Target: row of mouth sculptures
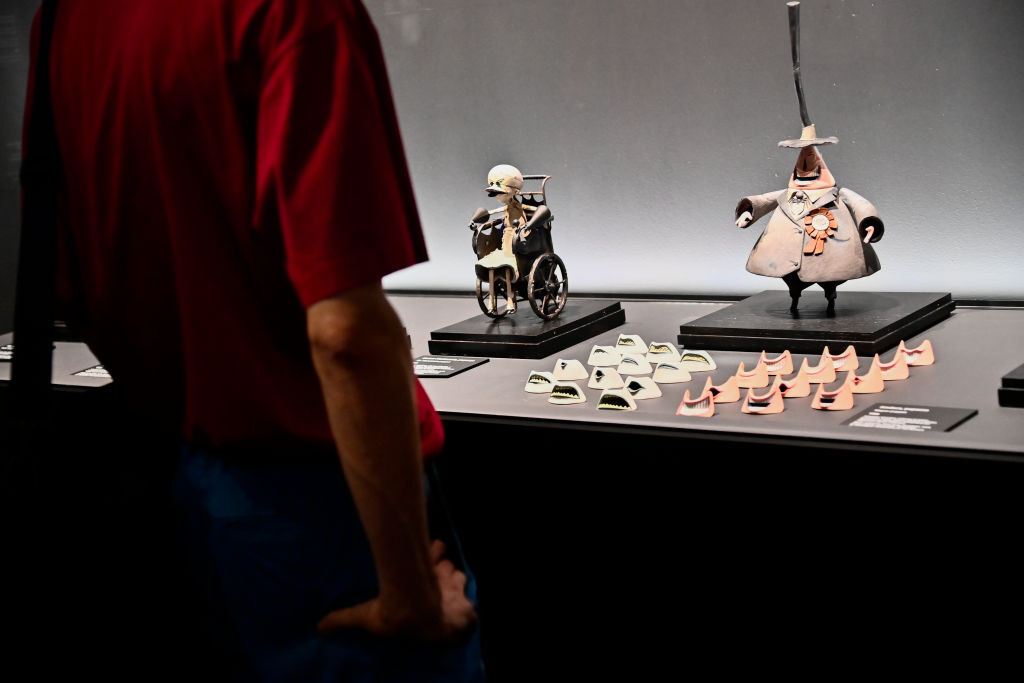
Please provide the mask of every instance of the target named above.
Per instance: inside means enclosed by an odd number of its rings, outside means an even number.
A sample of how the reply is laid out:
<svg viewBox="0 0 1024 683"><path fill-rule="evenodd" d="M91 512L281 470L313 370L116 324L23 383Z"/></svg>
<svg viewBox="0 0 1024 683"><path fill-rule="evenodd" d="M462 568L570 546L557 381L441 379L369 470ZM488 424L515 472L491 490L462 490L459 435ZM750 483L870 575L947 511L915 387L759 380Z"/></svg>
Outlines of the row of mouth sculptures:
<svg viewBox="0 0 1024 683"><path fill-rule="evenodd" d="M794 377L787 379L783 376L793 372L792 354L788 350L770 359L763 350L754 369L747 371L743 362L727 381L715 386L708 376L701 392L694 398L686 391L675 414L688 417L713 417L716 404L740 402L741 389L747 389L741 411L750 414L774 414L784 411L784 399L810 396L812 383L819 385L810 407L821 410L847 410L853 407L855 394L879 393L884 390L884 382L903 380L909 378L909 367L934 364L934 354L930 340L924 340L920 346L910 349L901 341L891 361L882 362L878 354L874 355L867 373L858 376L859 360L852 345L839 354L832 354L826 346L819 363L812 367L805 357ZM637 410L636 401L662 397L659 384L691 380L688 372L685 379L665 373L666 381L659 382L657 375L669 363L660 363L654 377L628 375L624 378L615 370L595 367L590 374L589 388L602 390L597 409L620 410ZM548 393L550 403L566 405L586 402L586 394L574 380L586 377L586 372L577 360L557 359L556 368L566 374L559 378L546 371L531 371L524 390L530 393ZM836 381L837 373L846 371L846 377L838 388L827 390L825 385ZM769 391L759 394L754 391L770 385Z"/></svg>
<svg viewBox="0 0 1024 683"><path fill-rule="evenodd" d="M810 406L814 409L836 411L854 408L854 395L878 393L884 391L885 381L898 381L910 378L909 367L934 364L934 353L930 340L924 340L918 347L910 349L901 341L892 359L883 363L877 353L873 356L869 369L864 375L857 375L859 360L851 346L841 354L831 355L826 347L819 365L811 367L805 357L796 375L789 379L783 378L788 357L788 372L792 371L791 354L787 351L773 359L766 359L763 351L755 370L745 371L741 362L738 372L721 385L712 387L709 377L701 394L691 399L689 389L685 393L675 414L690 417L712 417L715 412L715 404L740 401L740 388L748 389L740 411L750 414L777 414L784 410L784 399L805 397L811 394L811 384L818 385ZM846 376L837 388L826 389L827 384L835 382L837 372L846 371ZM759 394L754 391L769 385L769 375L775 375L767 392ZM776 370L769 373L769 366Z"/></svg>

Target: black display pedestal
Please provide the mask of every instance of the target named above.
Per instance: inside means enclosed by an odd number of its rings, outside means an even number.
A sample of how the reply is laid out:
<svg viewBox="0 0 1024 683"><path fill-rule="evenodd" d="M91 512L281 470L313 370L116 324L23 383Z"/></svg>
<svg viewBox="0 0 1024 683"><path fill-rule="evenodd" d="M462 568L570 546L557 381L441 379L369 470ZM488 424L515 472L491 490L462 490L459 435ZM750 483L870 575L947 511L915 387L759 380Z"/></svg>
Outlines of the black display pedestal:
<svg viewBox="0 0 1024 683"><path fill-rule="evenodd" d="M482 314L432 332L428 347L432 354L466 355L511 358L543 358L624 323L625 313L619 302L591 299L570 299L558 317L550 321L544 320L535 315L528 304L522 305L516 314L495 319Z"/></svg>
<svg viewBox="0 0 1024 683"><path fill-rule="evenodd" d="M832 317L827 316L824 295L816 297L808 290L801 299L798 317L789 312L791 301L788 291L764 291L699 319L680 325L679 344L689 348L746 351L790 352L813 354L822 352L824 346L829 346L832 352L839 353L852 344L858 356L870 356L887 350L925 330L935 323L949 316L955 306L949 293L891 292L852 292L840 290L836 302L836 314Z"/></svg>
<svg viewBox="0 0 1024 683"><path fill-rule="evenodd" d="M1019 408L1024 407L1024 364L1011 371L1002 377L1002 385L998 390L998 400L1000 406L1009 407L1015 407Z"/></svg>

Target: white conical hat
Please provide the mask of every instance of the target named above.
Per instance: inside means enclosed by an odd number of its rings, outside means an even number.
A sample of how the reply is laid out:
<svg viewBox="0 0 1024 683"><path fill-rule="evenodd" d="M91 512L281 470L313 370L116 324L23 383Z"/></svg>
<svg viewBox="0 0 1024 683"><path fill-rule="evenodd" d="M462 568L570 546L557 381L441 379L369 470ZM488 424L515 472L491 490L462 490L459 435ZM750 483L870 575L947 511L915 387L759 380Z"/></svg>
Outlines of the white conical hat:
<svg viewBox="0 0 1024 683"><path fill-rule="evenodd" d="M832 144L838 143L837 137L833 136L825 138L818 138L814 126L815 125L811 124L802 128L801 138L797 139L783 140L778 143L778 147L795 148L801 148L813 145Z"/></svg>

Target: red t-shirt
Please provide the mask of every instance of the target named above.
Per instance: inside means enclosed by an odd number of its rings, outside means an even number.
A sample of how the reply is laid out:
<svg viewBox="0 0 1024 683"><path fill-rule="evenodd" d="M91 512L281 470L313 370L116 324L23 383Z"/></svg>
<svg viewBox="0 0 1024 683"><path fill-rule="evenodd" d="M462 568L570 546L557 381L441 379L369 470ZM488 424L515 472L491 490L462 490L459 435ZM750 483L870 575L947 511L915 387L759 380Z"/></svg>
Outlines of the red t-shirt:
<svg viewBox="0 0 1024 683"><path fill-rule="evenodd" d="M329 443L331 436L305 333L305 306L427 259L380 47L372 23L358 0L175 0L169 3L128 0L61 0L54 29L51 74L55 118L67 182L62 213L61 301L66 318L80 325L87 342L135 404L182 430L184 438L216 444ZM423 422L439 430L437 417L420 387ZM436 448L436 430L424 450Z"/></svg>

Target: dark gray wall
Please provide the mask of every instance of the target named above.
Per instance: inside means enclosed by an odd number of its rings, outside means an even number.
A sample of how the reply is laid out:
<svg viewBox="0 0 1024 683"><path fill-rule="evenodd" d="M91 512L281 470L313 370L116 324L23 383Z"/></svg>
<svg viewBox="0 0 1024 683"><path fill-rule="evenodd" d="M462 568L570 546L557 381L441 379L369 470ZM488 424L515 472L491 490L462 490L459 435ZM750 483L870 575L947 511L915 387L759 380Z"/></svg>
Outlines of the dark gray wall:
<svg viewBox="0 0 1024 683"><path fill-rule="evenodd" d="M744 272L745 259L766 220L741 232L731 222L738 197L783 188L796 156L776 147L777 140L798 136L801 125L792 81L785 0L366 0L382 37L432 261L387 278L388 287L469 290L474 282L467 220L477 206L491 206L482 191L487 170L496 163L513 163L528 173L549 173L556 251L566 260L574 290L602 292L748 294L782 284ZM821 134L838 136L841 142L822 151L838 182L874 201L887 225L886 237L877 246L883 271L844 288L895 291L950 291L961 297L1024 298L1024 241L1017 236L1024 211L1024 127L1018 124L1024 100L1024 4L1016 0L803 0L801 57L809 111ZM0 206L0 329L10 328L17 233L17 165L32 0L4 0L0 14L0 141L3 155Z"/></svg>
<svg viewBox="0 0 1024 683"><path fill-rule="evenodd" d="M21 149L21 132L29 53L29 35L32 17L39 4L38 0L1 0L0 5L0 332L10 331L13 313L14 286L16 273L19 211L20 200L18 174Z"/></svg>
<svg viewBox="0 0 1024 683"><path fill-rule="evenodd" d="M384 45L432 260L388 279L391 287L466 289L473 281L466 223L476 206L491 206L481 190L489 167L507 161L530 173L548 173L556 250L566 260L573 287L580 291L749 293L783 286L778 281L745 273L745 259L767 219L741 232L731 221L738 197L783 188L797 155L775 143L799 135L801 126L792 75L785 0L369 0ZM1024 210L1024 127L1018 124L1024 100L1024 4L1016 0L803 0L801 57L809 111L821 135L838 135L839 144L821 149L838 182L874 201L887 225L886 235L876 248L884 268L878 273L843 288L895 291L950 291L961 297L1024 297L1024 243L1018 235Z"/></svg>

